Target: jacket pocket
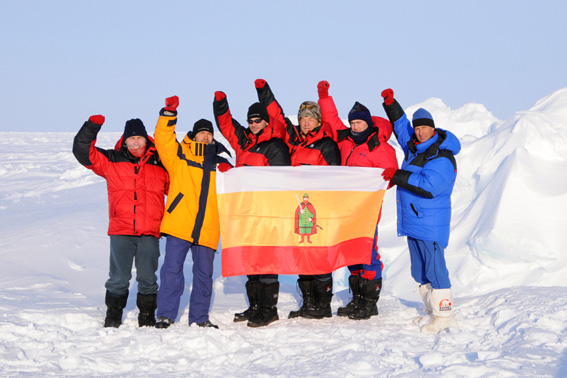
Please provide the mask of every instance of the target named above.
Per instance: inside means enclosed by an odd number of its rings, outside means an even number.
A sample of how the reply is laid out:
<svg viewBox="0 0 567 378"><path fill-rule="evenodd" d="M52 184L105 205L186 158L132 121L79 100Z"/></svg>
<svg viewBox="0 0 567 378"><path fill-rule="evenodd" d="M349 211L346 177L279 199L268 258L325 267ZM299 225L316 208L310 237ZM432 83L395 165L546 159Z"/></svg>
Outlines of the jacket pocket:
<svg viewBox="0 0 567 378"><path fill-rule="evenodd" d="M171 213L176 207L184 196L183 193L179 193L175 198L168 208L166 212Z"/></svg>
<svg viewBox="0 0 567 378"><path fill-rule="evenodd" d="M410 203L410 206L413 212L415 213L416 217L421 218L423 217L423 212L421 208L415 204L414 203Z"/></svg>

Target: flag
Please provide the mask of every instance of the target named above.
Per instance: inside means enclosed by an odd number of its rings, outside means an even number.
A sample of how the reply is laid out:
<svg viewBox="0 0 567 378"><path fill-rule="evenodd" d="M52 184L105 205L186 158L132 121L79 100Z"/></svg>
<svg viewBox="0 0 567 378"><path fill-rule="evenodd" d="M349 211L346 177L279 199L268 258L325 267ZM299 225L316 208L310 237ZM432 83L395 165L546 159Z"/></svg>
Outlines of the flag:
<svg viewBox="0 0 567 378"><path fill-rule="evenodd" d="M238 167L223 173L217 171L217 191L221 234L222 256L222 276L261 274L325 274L345 266L363 263L370 263L372 244L384 194L388 184L381 176L383 170L378 168L330 166L300 166L296 167Z"/></svg>

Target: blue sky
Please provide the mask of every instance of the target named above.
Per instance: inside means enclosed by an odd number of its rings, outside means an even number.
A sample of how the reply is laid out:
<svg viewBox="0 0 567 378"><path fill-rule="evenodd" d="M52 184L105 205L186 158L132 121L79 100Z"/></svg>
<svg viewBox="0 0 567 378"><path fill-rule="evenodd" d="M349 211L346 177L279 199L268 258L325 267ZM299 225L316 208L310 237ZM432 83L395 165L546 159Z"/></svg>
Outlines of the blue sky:
<svg viewBox="0 0 567 378"><path fill-rule="evenodd" d="M433 97L439 97L453 109L470 102L482 103L501 120L517 111L529 109L538 99L567 85L566 51L567 33L567 1L394 1L226 1L30 1L2 1L0 16L1 79L0 106L2 113L0 131L76 131L91 114L106 115L105 131L122 131L125 120L141 117L149 131L153 130L165 97L176 95L180 96L179 129L188 131L199 117L213 120L212 105L214 90L226 91L234 117L243 122L248 106L257 99L253 83L256 78L267 79L288 116L293 115L303 100L317 100L316 84L321 80L328 80L340 114L344 118L356 100L371 108L374 115L384 116L380 94L382 89L392 87L401 106L407 107Z"/></svg>

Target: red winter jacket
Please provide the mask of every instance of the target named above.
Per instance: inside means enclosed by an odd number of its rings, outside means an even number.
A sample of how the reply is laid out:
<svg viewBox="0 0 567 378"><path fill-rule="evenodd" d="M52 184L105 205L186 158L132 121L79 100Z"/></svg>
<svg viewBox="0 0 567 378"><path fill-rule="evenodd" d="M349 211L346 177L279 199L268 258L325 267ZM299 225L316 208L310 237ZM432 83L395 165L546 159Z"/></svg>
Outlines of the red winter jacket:
<svg viewBox="0 0 567 378"><path fill-rule="evenodd" d="M232 118L227 99L223 98L221 101L215 99L213 106L216 124L222 134L227 140L235 151L236 155L236 167L245 166L288 166L291 164L288 147L283 141L283 127L274 127L275 120L271 120L268 126L255 135L249 129L242 126L236 120Z"/></svg>
<svg viewBox="0 0 567 378"><path fill-rule="evenodd" d="M341 158L340 151L336 143L332 138L332 134L320 126L311 131L304 137L299 132L296 145L288 143L291 153L291 166L310 165L341 165ZM294 132L298 132L298 128L290 124ZM288 125L288 130L291 128Z"/></svg>
<svg viewBox="0 0 567 378"><path fill-rule="evenodd" d="M333 138L337 141L341 154L342 165L347 166L376 167L385 169L388 168L398 168L398 164L395 151L393 147L387 143L392 133L392 124L384 118L372 116L374 127L374 131L369 137L365 143L358 145L354 142L350 134L350 129L346 127L340 118L331 95L326 98L318 100L321 110L323 120L330 126L333 131Z"/></svg>
<svg viewBox="0 0 567 378"><path fill-rule="evenodd" d="M340 151L333 137L333 133L329 126L325 124L316 128L311 131L304 137L301 133L300 127L293 125L289 118L285 117L283 110L277 101L267 82L263 87L257 89L258 98L260 103L265 106L271 119L275 119L274 127L278 129L278 134L284 134L283 139L289 147L290 151L292 166L306 165L341 165Z"/></svg>
<svg viewBox="0 0 567 378"><path fill-rule="evenodd" d="M79 163L107 180L107 185L109 208L109 222L108 235L152 235L159 238L161 221L164 213L164 197L168 192L169 178L167 172L159 160L158 154L152 138L148 136L147 152L139 159L131 155L121 137L114 149L105 150L95 146L96 138L101 126L90 121L86 121L74 139L73 152Z"/></svg>

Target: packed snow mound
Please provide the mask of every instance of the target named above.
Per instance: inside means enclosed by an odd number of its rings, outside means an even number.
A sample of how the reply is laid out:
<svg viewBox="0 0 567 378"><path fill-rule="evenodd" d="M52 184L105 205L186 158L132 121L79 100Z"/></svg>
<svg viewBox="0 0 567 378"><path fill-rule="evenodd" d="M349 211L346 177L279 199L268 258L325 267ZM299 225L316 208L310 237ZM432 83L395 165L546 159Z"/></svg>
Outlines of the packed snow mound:
<svg viewBox="0 0 567 378"><path fill-rule="evenodd" d="M481 104L473 103L466 104L458 109L452 110L440 98L431 98L421 103L411 106L406 109L407 116L411 120L414 112L419 108L423 108L429 111L433 116L436 127L449 130L453 133L460 139L467 137L473 137L478 138L486 134L488 130L492 125L502 123L496 117Z"/></svg>
<svg viewBox="0 0 567 378"><path fill-rule="evenodd" d="M561 252L566 244L565 217L567 210L567 175L563 174L567 169L567 89L562 89L541 100L528 111L517 112L512 118L503 122L487 117L484 107L478 107L481 116L463 117L464 109L474 109L469 105L453 112L438 99L432 99L407 109L408 115L421 106L431 111L437 126L440 116L453 122L448 130L464 130L467 122L476 123L475 130L486 129L485 135L478 137L461 137L462 151L457 155L458 175L452 198L453 214L450 243L446 255L455 291L467 294L483 292L489 287L503 288L512 285L567 285L567 254ZM397 295L409 298L416 295L408 286L411 281L404 282L403 275L409 265L409 258L404 250L385 272L396 277L392 290Z"/></svg>

